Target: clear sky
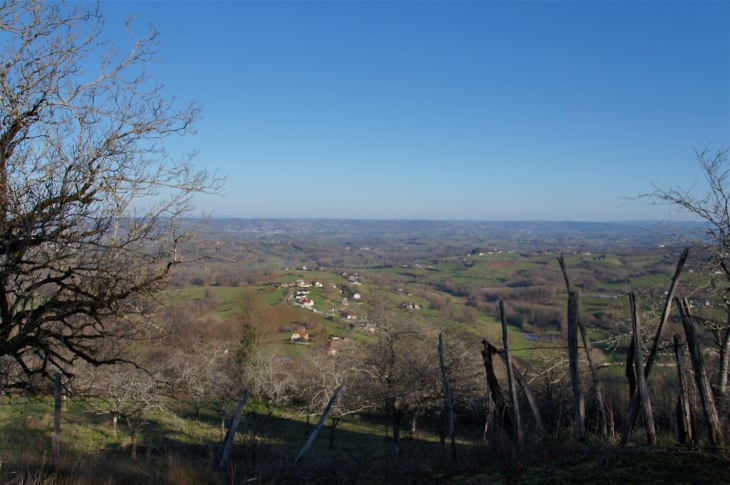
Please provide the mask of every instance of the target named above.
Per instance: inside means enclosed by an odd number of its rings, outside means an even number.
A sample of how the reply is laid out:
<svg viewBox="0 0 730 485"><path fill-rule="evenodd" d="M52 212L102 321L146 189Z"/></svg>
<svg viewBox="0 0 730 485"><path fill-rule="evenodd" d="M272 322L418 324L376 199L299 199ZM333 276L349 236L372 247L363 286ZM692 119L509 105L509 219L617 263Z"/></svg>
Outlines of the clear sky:
<svg viewBox="0 0 730 485"><path fill-rule="evenodd" d="M692 147L717 149L730 143L730 2L228 2L102 2L109 37L123 39L123 20L131 11L154 23L161 34L160 54L166 62L151 66L155 78L180 98L200 100L205 110L196 135L169 142L173 154L198 149L197 165L228 174L226 198L200 198L198 208L218 216L320 218L612 221L667 218L667 210L622 200L650 190L652 181L689 186L700 178Z"/></svg>

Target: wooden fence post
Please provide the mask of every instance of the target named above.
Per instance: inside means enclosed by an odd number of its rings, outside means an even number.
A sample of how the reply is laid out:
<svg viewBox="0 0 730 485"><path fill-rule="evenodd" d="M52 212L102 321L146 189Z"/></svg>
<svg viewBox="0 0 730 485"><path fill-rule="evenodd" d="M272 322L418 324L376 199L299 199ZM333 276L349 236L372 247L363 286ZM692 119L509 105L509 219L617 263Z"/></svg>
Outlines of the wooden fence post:
<svg viewBox="0 0 730 485"><path fill-rule="evenodd" d="M632 326L633 334L632 339L634 347L634 358L639 394L644 412L646 424L647 440L650 445L656 445L656 434L652 411L645 374L642 370L643 366L643 353L641 331L641 326L635 292L631 291L629 295L629 299L631 310ZM625 428L625 432L630 431L630 423Z"/></svg>
<svg viewBox="0 0 730 485"><path fill-rule="evenodd" d="M230 452L232 448L240 419L242 411L248 399L252 393L250 389L243 398L238 403L237 408L233 416L230 427L224 440L224 445L221 451L221 457L216 469L222 469L226 466Z"/></svg>
<svg viewBox="0 0 730 485"><path fill-rule="evenodd" d="M513 418L515 425L515 431L517 443L520 447L523 442L521 421L519 411L519 406L517 396L517 390L514 381L514 371L512 364L511 355L509 349L509 339L503 301L499 299L499 304L503 336L503 340L508 378L509 390L512 407Z"/></svg>
<svg viewBox="0 0 730 485"><path fill-rule="evenodd" d="M693 436L691 420L691 413L686 378L686 374L683 357L681 338L677 333L673 336L674 346L680 389L677 405L678 439L680 444L692 445L693 441Z"/></svg>
<svg viewBox="0 0 730 485"><path fill-rule="evenodd" d="M536 422L537 431L540 436L544 435L545 431L545 427L539 411L539 407L526 378L512 362L512 369L516 380L523 390L530 406ZM486 339L484 339L483 342L485 346L491 347L494 353L498 353L506 366L507 362L504 352L501 352Z"/></svg>
<svg viewBox="0 0 730 485"><path fill-rule="evenodd" d="M580 383L580 375L578 345L577 335L578 331L578 320L579 296L578 292L570 291L568 301L568 340L569 362L575 409L576 429L576 437L579 442L583 442L586 438L585 425L585 408L584 399Z"/></svg>
<svg viewBox="0 0 730 485"><path fill-rule="evenodd" d="M311 446L314 440L321 429L326 419L329 412L336 402L344 387L344 384L338 387L332 396L318 422L315 428L310 435L308 440L291 466L295 466ZM386 430L386 436L387 434L387 428Z"/></svg>
<svg viewBox="0 0 730 485"><path fill-rule="evenodd" d="M52 449L54 460L54 464L57 464L60 458L61 436L61 423L62 401L61 373L56 371L54 382L55 386L54 393L55 400L54 417L54 431L52 439Z"/></svg>
<svg viewBox="0 0 730 485"><path fill-rule="evenodd" d="M439 340L438 351L445 395L445 402L447 411L449 415L449 432L451 444L453 462L457 464L457 455L455 441L454 422L451 395L446 370L445 362L443 352L443 345L442 334L439 332Z"/></svg>
<svg viewBox="0 0 730 485"><path fill-rule="evenodd" d="M644 375L646 380L648 380L657 353L663 327L668 319L670 314L673 297L681 274L689 253L689 248L685 248L682 253L678 262L666 296L665 302L650 352L644 367ZM641 404L640 396L635 393L636 381L632 367L629 363L629 359L633 359L633 353L634 349L632 340L627 358L627 364L626 373L630 386L630 395L631 403L625 426L629 427L624 429L621 444L627 444L633 429L634 423L639 411ZM637 368L637 373L642 371Z"/></svg>
<svg viewBox="0 0 730 485"><path fill-rule="evenodd" d="M705 369L699 338L696 332L694 325L690 319L689 306L685 300L680 300L676 297L675 302L679 310L685 333L687 339L688 349L694 370L695 380L699 392L705 419L708 429L708 433L711 445L716 446L723 446L723 440L722 434L716 407Z"/></svg>
<svg viewBox="0 0 730 485"><path fill-rule="evenodd" d="M599 413L599 422L601 433L604 439L609 440L607 425L607 415L602 395L598 373L592 354L592 348L584 323L578 314L577 322L582 338L588 362L591 370L594 386L594 391ZM563 255L562 254L557 258L562 271L566 285L566 289L570 295L571 287Z"/></svg>
<svg viewBox="0 0 730 485"><path fill-rule="evenodd" d="M504 419L509 416L505 411L506 406L497 377L494 371L493 361L492 357L496 353L496 349L485 339L482 342L485 348L481 352L485 367L488 387L487 388L488 395L487 398L492 400L488 404L488 408L492 416L490 425L490 418L488 418L488 427L495 423L494 414L504 425ZM496 407L492 410L492 401Z"/></svg>

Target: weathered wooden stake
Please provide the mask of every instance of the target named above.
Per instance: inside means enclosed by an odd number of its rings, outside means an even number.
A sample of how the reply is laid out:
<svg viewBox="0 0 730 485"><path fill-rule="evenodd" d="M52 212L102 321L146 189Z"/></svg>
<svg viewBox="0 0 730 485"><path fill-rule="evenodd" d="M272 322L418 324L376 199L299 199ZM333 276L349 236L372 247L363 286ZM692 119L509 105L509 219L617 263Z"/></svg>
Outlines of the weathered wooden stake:
<svg viewBox="0 0 730 485"><path fill-rule="evenodd" d="M639 394L644 412L646 424L647 440L650 445L656 445L656 433L646 379L643 370L643 353L641 331L641 325L636 298L635 292L631 291L629 295L629 299L632 319L632 339L634 347L634 357ZM625 429L625 433L630 432L630 423Z"/></svg>
<svg viewBox="0 0 730 485"><path fill-rule="evenodd" d="M525 377L513 363L512 366L515 378L524 391L536 422L536 427L539 435L544 435L545 429L543 421L540 414L537 402ZM506 366L507 362L504 352L501 352L486 339L483 340L484 344L492 349L493 353L498 353Z"/></svg>
<svg viewBox="0 0 730 485"><path fill-rule="evenodd" d="M507 371L510 397L511 401L513 418L515 425L515 432L517 443L521 446L523 441L521 421L519 412L519 408L517 396L517 390L514 381L514 372L509 346L509 339L503 301L499 299L499 304L502 327L503 335L503 340Z"/></svg>
<svg viewBox="0 0 730 485"><path fill-rule="evenodd" d="M485 338L482 342L485 348L481 352L486 372L488 400L487 406L490 413L487 424L488 426L492 426L496 422L494 418L495 413L500 423L504 418L509 416L505 411L506 406L497 377L494 371L493 361L492 357L496 352L496 350ZM492 408L492 403L494 403L495 409Z"/></svg>
<svg viewBox="0 0 730 485"><path fill-rule="evenodd" d="M449 434L451 442L453 463L457 463L457 455L455 441L454 421L451 395L446 370L445 362L443 354L443 344L442 335L440 332L439 339L438 351L445 395L445 402L447 411L449 415Z"/></svg>
<svg viewBox="0 0 730 485"><path fill-rule="evenodd" d="M579 364L578 341L577 337L578 331L578 320L579 296L578 292L570 291L568 301L568 340L569 362L574 399L576 426L576 438L580 443L586 440L585 421L585 408L584 399L580 383L580 373Z"/></svg>
<svg viewBox="0 0 730 485"><path fill-rule="evenodd" d="M667 293L660 320L654 338L653 343L644 368L644 375L647 382L657 353L663 327L668 319L670 314L673 297L681 274L689 253L689 248L685 248L682 253L676 267L669 289ZM633 359L633 353L634 349L632 341L627 358L626 376L629 380L631 405L630 406L621 443L625 445L628 443L641 403L640 396L635 394L636 380L633 373L633 368L629 363L629 359Z"/></svg>
<svg viewBox="0 0 730 485"><path fill-rule="evenodd" d="M602 437L607 440L609 439L607 427L607 417L601 389L599 377L592 353L592 348L584 323L578 314L577 324L580 330L586 354L591 371L594 385L594 392L598 408L599 416L599 423ZM563 255L561 254L558 259L565 281L568 294L572 291Z"/></svg>
<svg viewBox="0 0 730 485"><path fill-rule="evenodd" d="M326 419L329 412L336 402L344 387L344 385L340 385L336 390L332 396L318 422L311 434L308 440L294 461L292 466L296 465L311 446L314 440L321 429ZM387 435L387 428L386 430L386 437Z"/></svg>
<svg viewBox="0 0 730 485"><path fill-rule="evenodd" d="M722 446L724 441L722 435L716 407L713 396L704 366L704 361L698 336L694 326L690 319L689 306L686 301L676 298L675 302L679 310L686 336L690 357L693 365L696 385L698 389L706 423L708 428L709 439L712 446Z"/></svg>
<svg viewBox="0 0 730 485"><path fill-rule="evenodd" d="M62 401L61 372L55 372L55 390L54 395L55 399L54 418L54 431L52 439L52 450L54 459L54 463L58 463L60 458L61 436L61 423Z"/></svg>
<svg viewBox="0 0 730 485"><path fill-rule="evenodd" d="M238 403L237 408L233 416L230 427L227 433L224 441L224 445L221 451L221 457L216 469L222 469L226 466L230 452L232 448L242 412L245 405L253 390L249 390L243 398Z"/></svg>
<svg viewBox="0 0 730 485"><path fill-rule="evenodd" d="M689 445L693 444L693 436L691 420L691 413L688 394L685 369L683 357L681 338L677 333L673 336L676 361L680 387L680 392L678 398L677 409L678 437L679 443Z"/></svg>

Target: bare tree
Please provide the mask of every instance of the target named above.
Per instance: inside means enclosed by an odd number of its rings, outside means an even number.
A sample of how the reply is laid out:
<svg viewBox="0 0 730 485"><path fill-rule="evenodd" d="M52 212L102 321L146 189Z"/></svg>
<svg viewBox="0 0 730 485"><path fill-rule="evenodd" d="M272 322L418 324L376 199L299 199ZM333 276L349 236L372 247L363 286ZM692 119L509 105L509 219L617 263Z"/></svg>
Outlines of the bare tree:
<svg viewBox="0 0 730 485"><path fill-rule="evenodd" d="M119 361L108 345L159 331L151 317L156 307L156 296L166 285L172 269L182 261L176 248L193 237L200 228L181 218L193 208L192 199L197 192L221 193L222 180L192 166L192 154L175 159L166 152L162 141L169 136L190 133L202 109L196 103L184 104L164 95L162 86L152 83L144 65L156 59L157 31L152 27L137 36L131 18L128 23L132 47L124 54L102 38L103 18L95 8L32 0L22 0L0 4L0 102L2 113L0 120L0 357L13 359L22 372L5 386L29 388L30 375L52 376L56 368L70 376L73 363L79 359L94 365ZM105 357L99 352L100 342L106 342Z"/></svg>
<svg viewBox="0 0 730 485"><path fill-rule="evenodd" d="M697 189L694 184L688 188L668 186L657 183L653 184L654 191L638 197L656 204L666 204L700 219L701 224L687 227L671 226L674 236L683 243L688 243L697 249L699 270L704 275L710 275L707 285L702 288L710 291L722 300L726 316L724 320L719 321L706 317L700 321L711 334L719 352L719 360L715 391L722 399L727 392L730 350L730 169L728 149L720 149L714 154L707 149L695 151L697 162L707 185L705 189Z"/></svg>
<svg viewBox="0 0 730 485"><path fill-rule="evenodd" d="M306 364L310 373L302 391L305 403L305 412L310 416L316 416L322 413L331 397L340 386L344 385L343 390L328 415L331 421L330 436L330 448L334 448L334 440L336 428L343 418L364 410L367 406L357 385L357 380L361 373L361 362L352 348L344 348L335 355L329 355L324 349L312 349L306 355Z"/></svg>
<svg viewBox="0 0 730 485"><path fill-rule="evenodd" d="M397 455L400 451L400 435L403 417L415 407L420 411L426 403L438 398L442 389L434 344L431 349L421 338L420 329L411 321L403 320L394 313L377 309L369 313L369 318L377 327L377 340L366 345L362 368L364 373L363 386L369 390L369 397L373 405L383 407L392 422L393 430L393 453Z"/></svg>
<svg viewBox="0 0 730 485"><path fill-rule="evenodd" d="M152 410L161 410L163 406L165 393L164 384L157 380L154 374L130 364L121 364L96 367L87 364L81 365L77 372L77 377L74 381L76 395L87 397L86 402L95 412L112 414L113 436L117 438L117 424L118 418L122 418L127 426L131 443L131 455L135 458L139 435L146 422L146 417Z"/></svg>

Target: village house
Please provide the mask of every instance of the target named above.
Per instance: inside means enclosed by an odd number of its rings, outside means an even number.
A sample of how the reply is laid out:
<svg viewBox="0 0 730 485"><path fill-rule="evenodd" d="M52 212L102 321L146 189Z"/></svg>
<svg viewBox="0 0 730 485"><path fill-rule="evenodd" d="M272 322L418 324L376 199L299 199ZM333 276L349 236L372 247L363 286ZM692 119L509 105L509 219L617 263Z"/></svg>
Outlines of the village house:
<svg viewBox="0 0 730 485"><path fill-rule="evenodd" d="M326 347L327 354L333 356L337 354L337 347L334 341L331 340L327 342Z"/></svg>
<svg viewBox="0 0 730 485"><path fill-rule="evenodd" d="M361 297L360 293L356 293L353 295L353 299L358 300L362 299L361 298Z"/></svg>
<svg viewBox="0 0 730 485"><path fill-rule="evenodd" d="M343 319L344 318L348 320L355 320L358 318L357 317L356 313L347 311L344 311L340 313Z"/></svg>
<svg viewBox="0 0 730 485"><path fill-rule="evenodd" d="M290 341L294 342L301 339L302 340L308 340L309 336L305 328L301 328L297 329L292 335Z"/></svg>
<svg viewBox="0 0 730 485"><path fill-rule="evenodd" d="M306 297L300 298L302 299L297 300L297 304L298 304L308 309L312 309L314 302L310 299Z"/></svg>
<svg viewBox="0 0 730 485"><path fill-rule="evenodd" d="M322 283L318 281L314 281L313 284L313 286L319 288L323 287L323 285Z"/></svg>

